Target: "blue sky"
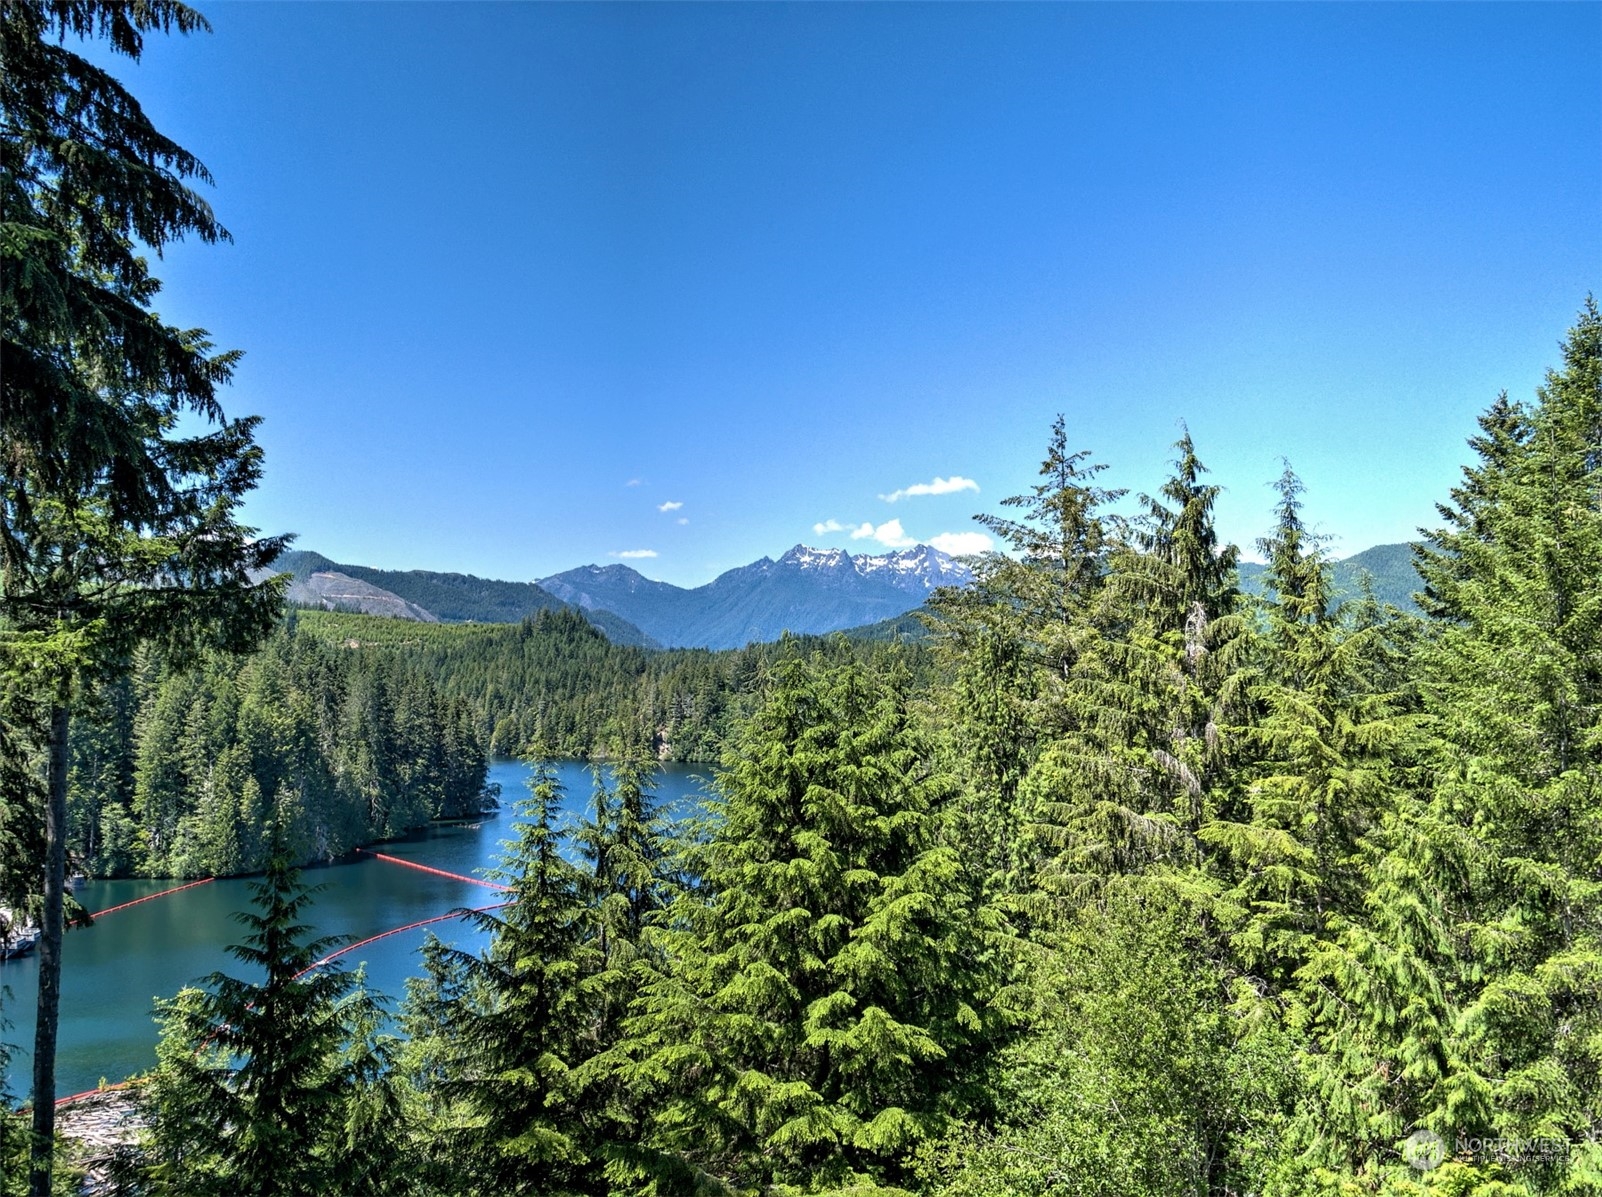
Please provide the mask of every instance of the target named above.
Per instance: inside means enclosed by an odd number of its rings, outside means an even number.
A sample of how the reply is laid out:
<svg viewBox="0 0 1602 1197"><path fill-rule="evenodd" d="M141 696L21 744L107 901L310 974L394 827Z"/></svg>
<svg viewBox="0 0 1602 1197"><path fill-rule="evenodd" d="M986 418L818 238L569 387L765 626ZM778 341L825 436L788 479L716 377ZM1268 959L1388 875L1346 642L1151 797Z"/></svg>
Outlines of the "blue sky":
<svg viewBox="0 0 1602 1197"><path fill-rule="evenodd" d="M161 312L246 352L228 406L264 416L267 479L247 508L251 522L343 561L527 579L622 554L649 575L688 585L800 541L862 549L973 532L972 514L1031 484L1055 412L1118 486L1155 490L1182 418L1223 485L1222 531L1245 545L1263 532L1282 455L1307 481L1308 514L1345 552L1410 536L1455 479L1476 414L1502 389L1528 397L1602 266L1602 6L1593 4L975 5L204 4L213 35L152 40L140 67L118 66L160 127L203 158L217 178L209 195L236 243L168 250Z"/></svg>

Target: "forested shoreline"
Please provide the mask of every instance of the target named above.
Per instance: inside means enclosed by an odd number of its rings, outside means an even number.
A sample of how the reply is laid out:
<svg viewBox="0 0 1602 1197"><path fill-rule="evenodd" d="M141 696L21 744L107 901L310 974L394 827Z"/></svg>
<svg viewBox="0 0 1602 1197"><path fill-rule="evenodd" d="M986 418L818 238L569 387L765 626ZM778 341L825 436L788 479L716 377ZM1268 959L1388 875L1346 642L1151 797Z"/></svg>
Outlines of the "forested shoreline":
<svg viewBox="0 0 1602 1197"><path fill-rule="evenodd" d="M615 644L575 610L549 610L515 624L421 624L372 616L320 611L298 611L299 626L328 642L362 652L390 653L435 681L446 694L470 704L487 751L496 756L523 755L538 746L555 755L576 758L640 753L675 762L716 762L733 727L750 710L765 668L792 651L819 651L836 660L902 660L920 681L927 681L934 664L925 645L896 632L883 639L830 636L798 636L739 649L651 649Z"/></svg>
<svg viewBox="0 0 1602 1197"><path fill-rule="evenodd" d="M275 822L296 861L328 861L367 844L402 835L435 819L460 817L486 810L486 757L473 714L465 702L444 694L424 673L388 657L345 651L299 631L292 611L260 651L248 655L210 654L198 664L177 669L152 652L139 655L129 673L98 690L74 735L69 797L72 862L90 876L202 877L258 872L267 864L266 828Z"/></svg>
<svg viewBox="0 0 1602 1197"><path fill-rule="evenodd" d="M511 625L441 625L291 608L261 650L248 654L208 653L199 665L172 666L152 651L137 655L129 672L96 689L75 727L69 788L69 850L74 869L92 877L140 876L186 878L260 872L267 862L265 834L269 821L279 823L291 855L300 863L324 862L439 820L475 814L496 802L485 789L487 758L541 751L581 759L641 755L665 761L716 762L729 731L752 707L764 672L780 655L814 648L837 660L905 660L922 676L932 668L927 651L915 646L809 638L733 651L651 650L615 645L576 612L553 610Z"/></svg>

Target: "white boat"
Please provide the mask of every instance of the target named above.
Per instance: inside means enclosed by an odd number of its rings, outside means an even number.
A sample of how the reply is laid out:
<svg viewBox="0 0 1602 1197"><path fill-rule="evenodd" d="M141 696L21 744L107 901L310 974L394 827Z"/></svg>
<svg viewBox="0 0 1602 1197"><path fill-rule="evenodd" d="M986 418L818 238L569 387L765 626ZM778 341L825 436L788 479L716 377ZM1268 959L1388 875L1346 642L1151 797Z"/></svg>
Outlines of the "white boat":
<svg viewBox="0 0 1602 1197"><path fill-rule="evenodd" d="M32 951L39 941L39 931L30 924L17 921L9 909L0 906L0 960L8 959L24 955Z"/></svg>
<svg viewBox="0 0 1602 1197"><path fill-rule="evenodd" d="M25 955L33 950L39 939L39 933L35 931L26 931L16 938L0 940L0 959L9 959Z"/></svg>

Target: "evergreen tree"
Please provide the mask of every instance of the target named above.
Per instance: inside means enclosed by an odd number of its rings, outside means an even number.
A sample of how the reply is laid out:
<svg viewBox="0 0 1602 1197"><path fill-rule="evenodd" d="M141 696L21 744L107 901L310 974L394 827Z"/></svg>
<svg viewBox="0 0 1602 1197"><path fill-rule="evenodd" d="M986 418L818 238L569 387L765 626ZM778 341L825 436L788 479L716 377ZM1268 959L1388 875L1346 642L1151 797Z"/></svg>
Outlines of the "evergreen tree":
<svg viewBox="0 0 1602 1197"><path fill-rule="evenodd" d="M668 962L652 936L675 891L674 860L669 830L649 790L654 765L637 750L625 748L613 762L595 765L592 816L579 826L573 841L593 872L590 890L598 971L590 983L594 1007L589 1058L576 1067L572 1078L582 1092L599 1155L611 1158L632 1154L632 1142L648 1116L638 1096L623 1080L628 1055L618 1047L624 1036L624 1021L643 986L659 975Z"/></svg>
<svg viewBox="0 0 1602 1197"><path fill-rule="evenodd" d="M452 953L462 972L449 985L463 996L450 1001L440 989L428 996L428 1007L457 1040L455 1060L445 1060L439 1093L452 1105L448 1147L461 1192L489 1196L510 1193L568 1194L600 1191L599 1162L593 1155L593 1120L572 1071L594 1051L595 978L603 966L596 940L589 877L563 857L556 825L563 791L548 760L535 760L530 798L521 805L515 838L508 843L497 878L508 887L506 909L472 915L494 938L483 955Z"/></svg>
<svg viewBox="0 0 1602 1197"><path fill-rule="evenodd" d="M963 885L963 870L941 827L952 784L932 768L933 753L896 688L851 665L834 669L792 658L777 665L770 693L727 756L709 839L698 851L694 882L670 913L669 968L646 988L630 1026L631 1082L652 1114L634 1169L668 1192L725 1184L741 1191L777 1185L895 1184L907 1177L913 1150L985 1101L985 1062L997 1035L995 954L987 935L994 921Z"/></svg>
<svg viewBox="0 0 1602 1197"><path fill-rule="evenodd" d="M148 1131L141 1155L142 1184L155 1193L290 1197L340 1193L371 1195L406 1192L408 1171L398 1153L402 1137L385 1074L392 1046L378 1031L381 1019L376 1002L360 989L359 979L334 964L316 967L319 957L338 940L312 937L301 918L311 898L277 844L264 879L252 885L255 909L234 915L248 933L230 952L262 979L248 982L219 972L160 1006L163 1028L157 1067L138 1092Z"/></svg>
<svg viewBox="0 0 1602 1197"><path fill-rule="evenodd" d="M1214 965L1212 945L1194 906L1168 888L1143 884L1138 878L1113 878L1102 887L1096 902L1079 905L1036 958L1030 989L1032 1031L1004 1053L998 1087L999 1118L993 1124L969 1124L923 1157L926 1190L947 1197L1197 1197L1257 1192L1264 1163L1274 1155L1281 1110L1296 1089L1287 1039L1271 1022L1244 1017L1240 993Z"/></svg>
<svg viewBox="0 0 1602 1197"><path fill-rule="evenodd" d="M1026 783L1038 819L1034 831L1047 849L1046 879L1052 887L1093 885L1099 879L1163 865L1189 867L1197 862L1196 832L1215 813L1225 778L1225 728L1242 706L1244 624L1236 610L1235 547L1219 545L1212 518L1219 488L1201 483L1202 467L1188 433L1176 445L1175 471L1156 498L1143 495L1144 515L1110 546L1104 583L1078 619L1079 655L1064 679L1047 725L1052 737Z"/></svg>
<svg viewBox="0 0 1602 1197"><path fill-rule="evenodd" d="M1528 409L1499 400L1482 420L1477 454L1420 558L1428 602L1442 625L1423 655L1425 694L1443 745L1428 817L1438 840L1424 892L1442 895L1460 963L1454 988L1458 1015L1440 1045L1447 1076L1421 1120L1438 1132L1557 1139L1577 1143L1574 1175L1602 1176L1602 1158L1595 1145L1602 1122L1602 1011L1595 980L1602 972L1602 884L1595 868L1602 851L1602 566L1602 319L1589 299L1562 347L1562 367L1549 372ZM1543 1182L1539 1163L1519 1169L1529 1183Z"/></svg>
<svg viewBox="0 0 1602 1197"><path fill-rule="evenodd" d="M402 1046L396 1057L396 1080L404 1110L403 1119L414 1135L413 1157L419 1191L440 1194L467 1191L466 1164L455 1157L472 1118L464 1104L453 1097L451 1083L466 1074L469 1039L466 1028L473 1012L474 1001L462 957L429 933L421 950L421 974L408 979L400 1019Z"/></svg>
<svg viewBox="0 0 1602 1197"><path fill-rule="evenodd" d="M575 844L592 869L597 908L598 945L609 967L626 968L642 951L645 932L652 916L664 908L669 893L668 856L664 823L648 787L654 767L637 753L627 753L610 762L595 764L591 816L577 829Z"/></svg>
<svg viewBox="0 0 1602 1197"><path fill-rule="evenodd" d="M1023 793L1026 780L1044 741L1060 731L1061 692L1084 650L1085 616L1103 583L1111 542L1102 509L1124 493L1094 485L1105 465L1089 463L1089 452L1069 450L1064 417L1054 420L1038 484L1027 493L1002 500L1004 506L1021 510L1020 520L985 514L977 518L1011 548L1011 554L993 553L977 561L971 587L939 591L929 603L939 651L955 678L944 705L956 762L967 791L955 809L969 867L980 882L1004 893L1025 890L1035 867L1024 830L1040 797Z"/></svg>
<svg viewBox="0 0 1602 1197"><path fill-rule="evenodd" d="M202 331L167 326L149 307L159 288L144 253L190 234L212 242L227 234L185 179L207 180L202 164L155 129L132 96L112 75L64 47L64 38L104 36L113 51L136 60L151 30L205 28L198 13L168 0L122 5L80 0L14 0L0 9L0 119L0 204L5 214L0 291L5 369L0 375L0 642L5 672L33 687L48 708L43 839L39 1002L34 1059L33 1197L47 1197L50 1185L72 711L87 681L115 672L135 642L154 638L182 648L198 637L248 645L268 628L281 599L275 587L252 587L250 573L270 566L284 541L259 538L236 522L236 506L260 476L253 419L227 421L216 399L237 355L215 352ZM196 417L205 430L189 432L184 416Z"/></svg>

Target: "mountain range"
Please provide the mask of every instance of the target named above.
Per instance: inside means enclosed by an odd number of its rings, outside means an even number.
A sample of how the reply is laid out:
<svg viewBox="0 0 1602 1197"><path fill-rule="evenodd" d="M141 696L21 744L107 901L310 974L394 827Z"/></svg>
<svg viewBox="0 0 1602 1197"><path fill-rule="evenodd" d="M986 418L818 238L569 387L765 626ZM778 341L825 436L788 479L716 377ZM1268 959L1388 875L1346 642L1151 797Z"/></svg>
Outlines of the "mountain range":
<svg viewBox="0 0 1602 1197"><path fill-rule="evenodd" d="M785 632L826 633L889 619L921 606L931 591L940 586L965 584L972 578L966 567L948 555L925 544L875 557L797 545L776 560L767 557L728 571L703 586L687 589L647 579L626 565L583 566L538 581L550 593L587 611L608 610L622 617L665 646L727 648L776 639Z"/></svg>
<svg viewBox="0 0 1602 1197"><path fill-rule="evenodd" d="M646 647L734 648L778 638L786 632L819 634L843 630L872 637L912 634L907 613L921 607L935 587L966 584L972 576L965 564L925 544L876 556L798 545L776 559L767 558L727 571L703 586L687 588L649 579L624 564L582 566L532 582L509 582L453 573L388 570L338 563L311 551L291 551L280 560L279 569L292 574L289 599L300 604L431 622L516 622L543 609L574 607L616 643ZM1356 598L1365 572L1379 600L1409 610L1419 583L1413 571L1409 544L1380 545L1333 563L1334 598ZM1266 566L1242 562L1239 574L1243 591L1261 592Z"/></svg>
<svg viewBox="0 0 1602 1197"><path fill-rule="evenodd" d="M965 584L971 578L967 568L942 551L924 545L876 556L797 546L776 560L767 557L728 571L701 587L685 588L651 580L626 565L585 566L530 583L491 580L464 574L389 570L335 562L312 551L291 551L280 559L278 570L292 574L288 599L298 604L428 621L516 622L543 609L574 606L616 643L655 647L731 648L779 638L786 632L820 634L893 619L921 606L936 586Z"/></svg>

